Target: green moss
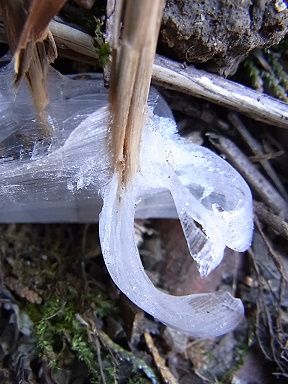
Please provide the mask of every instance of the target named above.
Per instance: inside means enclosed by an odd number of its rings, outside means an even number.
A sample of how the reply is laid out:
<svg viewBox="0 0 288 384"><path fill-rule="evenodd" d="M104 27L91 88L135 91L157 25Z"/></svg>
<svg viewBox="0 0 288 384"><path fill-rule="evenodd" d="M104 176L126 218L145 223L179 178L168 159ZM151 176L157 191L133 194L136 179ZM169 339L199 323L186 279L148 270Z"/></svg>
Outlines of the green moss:
<svg viewBox="0 0 288 384"><path fill-rule="evenodd" d="M85 294L79 299L75 293L74 289L69 290L66 286L66 292L60 296L52 296L42 305L29 305L26 309L34 323L36 340L37 345L40 356L45 360L53 371L65 369L65 361L70 361L76 358L85 364L91 377L91 383L95 384L102 383L100 375L104 375L107 383L117 383L118 368L123 365L131 372L129 383L152 383L156 384L158 381L153 370L146 364L144 360L140 359L132 353L124 349L108 337L103 331L94 329L89 321L89 317L92 321L95 316L100 318L112 313L116 314L115 306L105 295L100 292ZM95 314L88 314L86 319L85 315L78 315L84 312L82 307L85 302L86 308L94 308Z"/></svg>
<svg viewBox="0 0 288 384"><path fill-rule="evenodd" d="M111 51L109 44L105 42L104 31L105 26L103 20L103 15L101 18L100 14L104 15L105 11L100 10L93 15L93 13L86 14L79 17L78 15L69 15L69 21L79 26L94 38L94 46L99 58L99 66L102 67L108 63ZM96 13L99 16L95 16Z"/></svg>
<svg viewBox="0 0 288 384"><path fill-rule="evenodd" d="M84 362L91 376L91 383L99 383L100 371L97 361L95 346L89 341L86 327L82 324L77 317L76 303L70 297L66 302L57 297L52 297L45 303L41 309L42 314L40 320L35 323L35 331L38 349L41 355L48 363L50 367L54 370L63 368L63 362L70 354L70 361L73 357L71 353L72 351L77 359ZM104 372L106 377L112 379L111 375L111 369Z"/></svg>
<svg viewBox="0 0 288 384"><path fill-rule="evenodd" d="M109 284L103 290L96 285L94 277L89 273L90 265L94 264L95 268L101 268L96 257L92 260L83 258L86 269L82 267L80 255L82 251L78 227L69 228L63 232L62 227L49 228L45 231L35 232L33 226L26 227L18 226L14 232L3 235L0 230L0 244L4 243L6 253L1 256L2 269L7 276L12 275L17 278L21 283L40 295L42 299L42 304L31 303L27 297L19 299L21 310L28 314L33 324L34 333L33 340L37 347L37 353L40 365L43 360L51 369L51 376L58 382L62 382L63 377L75 377L74 366L83 368L83 377L90 376L90 382L94 384L103 383L103 376L107 384L120 382L139 383L157 383L157 377L150 366L136 355L117 344L102 330L102 326L110 317L121 326L122 319L117 306L117 301L111 299L108 290ZM19 243L16 248L14 240L16 235ZM75 243L69 243L70 238L77 238ZM73 229L74 236L70 236ZM19 238L23 239L21 244ZM5 260L9 258L9 263Z"/></svg>
<svg viewBox="0 0 288 384"><path fill-rule="evenodd" d="M279 45L268 50L256 51L251 54L244 62L244 67L248 80L252 87L260 91L266 90L265 92L283 101L288 102L288 85L287 60L284 59L288 49L288 42L284 39Z"/></svg>
<svg viewBox="0 0 288 384"><path fill-rule="evenodd" d="M234 353L234 364L232 368L226 372L219 382L219 384L230 384L233 377L233 374L243 365L245 356L248 354L249 350L248 344L244 343L238 346Z"/></svg>
<svg viewBox="0 0 288 384"><path fill-rule="evenodd" d="M263 80L261 76L261 72L257 67L252 59L253 58L247 58L244 63L244 67L247 72L249 76L252 87L259 91L262 91L263 89Z"/></svg>
<svg viewBox="0 0 288 384"><path fill-rule="evenodd" d="M103 23L104 22L94 16L95 23L94 34L94 46L99 57L99 62L101 67L105 66L108 62L111 51L109 44L105 40L104 35L102 31Z"/></svg>

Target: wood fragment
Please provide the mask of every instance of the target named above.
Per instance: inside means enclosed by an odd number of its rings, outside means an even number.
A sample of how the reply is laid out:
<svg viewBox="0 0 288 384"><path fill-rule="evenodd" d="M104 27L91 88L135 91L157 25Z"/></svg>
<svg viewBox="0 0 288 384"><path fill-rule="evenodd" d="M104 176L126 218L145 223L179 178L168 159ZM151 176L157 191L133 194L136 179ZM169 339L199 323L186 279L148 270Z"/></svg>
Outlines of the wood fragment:
<svg viewBox="0 0 288 384"><path fill-rule="evenodd" d="M151 336L149 332L144 332L144 335L145 341L153 357L155 364L159 371L165 383L170 384L177 384L178 382L167 366L164 359L163 358L159 353Z"/></svg>
<svg viewBox="0 0 288 384"><path fill-rule="evenodd" d="M128 182L135 173L138 167L138 162L140 139L146 113L146 107L152 72L152 68L164 4L163 0L147 0L144 2L136 2L132 0L128 0L125 2L117 2L112 52L112 61L110 91L110 104L112 119L111 129L112 135L112 144L114 159L114 167L124 185ZM120 17L123 13L123 31L120 27Z"/></svg>
<svg viewBox="0 0 288 384"><path fill-rule="evenodd" d="M276 212L284 217L288 217L288 204L271 184L260 172L257 168L231 140L222 136L214 135L210 135L209 139L215 147L221 151L225 155L229 161L240 173L257 194L262 198L264 202Z"/></svg>

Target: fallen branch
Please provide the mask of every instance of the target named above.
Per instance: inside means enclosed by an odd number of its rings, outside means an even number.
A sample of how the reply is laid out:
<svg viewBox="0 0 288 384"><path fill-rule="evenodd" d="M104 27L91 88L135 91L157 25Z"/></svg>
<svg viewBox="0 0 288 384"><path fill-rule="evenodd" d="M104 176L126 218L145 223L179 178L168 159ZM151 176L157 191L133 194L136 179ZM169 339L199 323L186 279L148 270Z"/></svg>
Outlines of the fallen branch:
<svg viewBox="0 0 288 384"><path fill-rule="evenodd" d="M158 56L153 67L152 81L159 86L204 99L222 106L244 114L254 119L273 125L284 128L288 128L288 106L283 102L247 87L223 78L223 77L205 72L197 69L191 66L187 67L180 63ZM57 45L61 48L68 48L84 56L78 60L85 61L85 57L98 59L98 55L95 49L93 38L89 35L63 23L53 20L49 26ZM6 38L2 27L0 24L0 40L6 42Z"/></svg>
<svg viewBox="0 0 288 384"><path fill-rule="evenodd" d="M199 70L191 66L187 67L181 64L162 57L158 56L154 62L153 75L153 82L165 88L171 89L197 97L205 99L222 106L242 113L256 120L288 129L288 105L278 100L239 84L226 79L222 77Z"/></svg>

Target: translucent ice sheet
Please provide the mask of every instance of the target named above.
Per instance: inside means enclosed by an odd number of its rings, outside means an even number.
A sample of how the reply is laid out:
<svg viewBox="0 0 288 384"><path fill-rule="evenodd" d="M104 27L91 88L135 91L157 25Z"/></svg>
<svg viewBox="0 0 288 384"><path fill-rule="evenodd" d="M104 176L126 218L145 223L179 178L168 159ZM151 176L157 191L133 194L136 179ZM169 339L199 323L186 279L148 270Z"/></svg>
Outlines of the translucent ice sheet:
<svg viewBox="0 0 288 384"><path fill-rule="evenodd" d="M220 263L226 246L239 251L245 250L250 244L252 232L252 202L250 190L242 178L229 164L209 150L191 143L178 135L171 111L156 91L151 90L145 128L142 133L139 171L125 188L119 183L117 174L113 173L110 162L111 156L109 142L109 111L107 105L107 94L96 80L70 80L51 70L49 78L49 93L51 101L48 108L46 117L52 132L51 137L41 138L37 119L27 90L23 85L16 97L10 87L11 69L7 66L0 74L0 171L1 175L0 192L0 222L81 222L97 221L100 213L100 238L104 259L113 280L132 301L162 322L195 336L207 337L220 335L234 328L243 317L243 305L239 299L234 299L229 293L221 292L175 297L160 291L154 287L144 271L136 245L133 226L135 217L179 217L191 255L197 263L201 276L206 276Z"/></svg>

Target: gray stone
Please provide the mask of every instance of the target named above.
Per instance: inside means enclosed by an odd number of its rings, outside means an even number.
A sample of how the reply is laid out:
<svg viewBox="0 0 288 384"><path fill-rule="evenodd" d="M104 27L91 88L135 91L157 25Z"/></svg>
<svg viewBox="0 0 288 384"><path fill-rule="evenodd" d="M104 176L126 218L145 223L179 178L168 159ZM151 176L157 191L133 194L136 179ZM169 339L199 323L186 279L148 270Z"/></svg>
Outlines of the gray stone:
<svg viewBox="0 0 288 384"><path fill-rule="evenodd" d="M227 0L194 1L190 0L167 0L164 12L160 36L160 46L166 54L179 60L201 64L201 68L227 76L234 74L240 62L255 48L266 48L276 44L282 39L288 31L288 12L286 3L281 0L274 1L260 0L253 1L245 0L241 1Z"/></svg>

